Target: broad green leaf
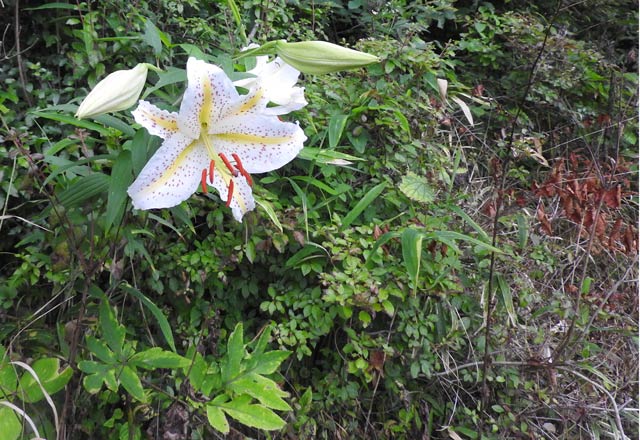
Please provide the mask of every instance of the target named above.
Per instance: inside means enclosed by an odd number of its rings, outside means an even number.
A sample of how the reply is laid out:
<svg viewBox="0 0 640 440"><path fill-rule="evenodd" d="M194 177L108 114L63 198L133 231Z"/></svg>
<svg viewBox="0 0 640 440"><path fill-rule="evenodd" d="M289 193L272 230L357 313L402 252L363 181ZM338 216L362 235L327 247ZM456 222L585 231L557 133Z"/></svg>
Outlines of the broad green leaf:
<svg viewBox="0 0 640 440"><path fill-rule="evenodd" d="M136 372L129 366L125 365L122 369L120 373L119 378L120 383L131 396L138 400L145 403L147 399L144 393L141 381Z"/></svg>
<svg viewBox="0 0 640 440"><path fill-rule="evenodd" d="M415 295L416 289L417 291L422 252L422 242L425 234L413 228L408 228L403 231L401 237L402 251L404 263L413 286L413 291Z"/></svg>
<svg viewBox="0 0 640 440"><path fill-rule="evenodd" d="M170 348L175 352L176 350L174 339L172 333L171 327L167 319L161 309L142 293L131 286L123 285L122 289L133 296L140 300L143 305L150 311L155 318L166 341Z"/></svg>
<svg viewBox="0 0 640 440"><path fill-rule="evenodd" d="M56 358L43 358L34 362L31 367L37 375L40 382L48 394L54 394L62 389L70 380L73 373L72 369L68 366L60 371L60 361ZM44 396L40 387L33 376L25 371L20 380L21 393L18 394L25 402L32 403L41 400Z"/></svg>
<svg viewBox="0 0 640 440"><path fill-rule="evenodd" d="M89 335L86 339L87 347L90 353L91 353L97 357L103 362L108 364L112 364L116 362L116 357L103 340L100 340L94 337Z"/></svg>
<svg viewBox="0 0 640 440"><path fill-rule="evenodd" d="M132 126L118 118L112 115L108 114L103 114L98 116L94 118L95 122L96 122L115 129L121 132L127 137L132 137L135 135L135 131Z"/></svg>
<svg viewBox="0 0 640 440"><path fill-rule="evenodd" d="M210 404L206 406L206 408L208 421L213 428L225 434L229 433L229 424L223 411L219 407Z"/></svg>
<svg viewBox="0 0 640 440"><path fill-rule="evenodd" d="M19 418L11 408L4 406L0 407L0 433L2 433L2 438L5 440L16 440L21 437L22 429L22 424Z"/></svg>
<svg viewBox="0 0 640 440"><path fill-rule="evenodd" d="M241 362L245 354L243 339L243 323L238 323L233 331L230 335L227 344L227 350L224 367L222 371L222 375L223 381L227 382L233 377L241 373L241 369L240 371Z"/></svg>
<svg viewBox="0 0 640 440"><path fill-rule="evenodd" d="M114 371L111 366L103 365L94 363L89 367L89 361L80 361L78 366L82 372L85 368L89 370L98 370L93 373L86 375L83 380L83 384L86 390L91 394L95 394L101 390L103 383L106 384L109 389L113 391L117 391L117 383L115 379Z"/></svg>
<svg viewBox="0 0 640 440"><path fill-rule="evenodd" d="M412 172L408 172L403 178L399 186L400 191L411 199L423 203L429 203L433 201L435 197L434 191L426 178L418 175Z"/></svg>
<svg viewBox="0 0 640 440"><path fill-rule="evenodd" d="M99 314L100 318L100 324L102 331L102 335L107 344L116 355L122 355L123 346L125 338L125 330L124 326L120 325L116 319L115 315L107 300L103 300L100 305L100 310Z"/></svg>
<svg viewBox="0 0 640 440"><path fill-rule="evenodd" d="M348 115L340 114L335 114L331 116L328 126L329 149L335 149L339 142L342 136L345 127L349 117Z"/></svg>
<svg viewBox="0 0 640 440"><path fill-rule="evenodd" d="M110 178L107 206L105 216L105 229L108 231L112 225L117 225L121 221L128 198L126 190L129 185L133 180L132 171L131 151L124 150L120 152L113 166Z"/></svg>
<svg viewBox="0 0 640 440"><path fill-rule="evenodd" d="M45 185L54 180L59 175L65 172L68 172L88 177L89 175L94 174L107 176L101 173L93 173L89 167L83 165L107 160L115 160L116 156L115 154L104 154L100 155L95 155L88 158L71 161L57 156L45 156L43 161L55 165L44 182Z"/></svg>
<svg viewBox="0 0 640 440"><path fill-rule="evenodd" d="M176 369L185 367L190 364L190 360L173 352L163 350L159 347L153 347L153 348L137 353L129 359L129 363L146 369L163 368Z"/></svg>
<svg viewBox="0 0 640 440"><path fill-rule="evenodd" d="M83 360L78 363L78 367L80 371L87 374L91 374L98 373L105 370L106 368L110 368L110 366L95 361L87 360Z"/></svg>
<svg viewBox="0 0 640 440"><path fill-rule="evenodd" d="M282 397L287 397L288 393L282 391L274 381L265 377L253 373L249 373L235 380L229 384L228 388L237 394L246 394L256 399L263 405L272 409L288 411L292 409L287 402L282 399Z"/></svg>
<svg viewBox="0 0 640 440"><path fill-rule="evenodd" d="M342 229L347 229L365 209L383 192L386 187L386 183L383 182L370 189L367 193L363 198L359 200L355 207L343 218L342 223Z"/></svg>
<svg viewBox="0 0 640 440"><path fill-rule="evenodd" d="M58 197L61 204L67 208L70 208L78 206L89 200L94 198L103 193L107 192L109 185L109 176L99 173L93 173L89 175L81 177L73 181L70 187L61 192Z"/></svg>
<svg viewBox="0 0 640 440"><path fill-rule="evenodd" d="M151 46L156 56L162 53L162 42L160 36L160 31L150 19L145 19L145 31L143 35L143 40L150 46Z"/></svg>
<svg viewBox="0 0 640 440"><path fill-rule="evenodd" d="M160 72L158 73L159 79L153 87L147 88L143 94L143 99L144 99L151 94L165 86L177 83L183 83L187 81L186 71L187 70L173 67L169 67L166 71ZM187 50L184 51L191 55L203 60L203 57L199 57L197 53L191 53ZM185 45L180 44L182 45L178 45L184 48ZM194 48L198 51L200 49Z"/></svg>
<svg viewBox="0 0 640 440"><path fill-rule="evenodd" d="M9 364L0 364L0 399L2 399L4 393L10 394L17 390L18 380L18 376L15 367ZM0 360L2 357L0 355Z"/></svg>
<svg viewBox="0 0 640 440"><path fill-rule="evenodd" d="M230 402L218 404L227 414L245 425L266 430L273 430L280 429L286 424L275 412L261 405L250 403L252 397L245 395L236 398Z"/></svg>
<svg viewBox="0 0 640 440"><path fill-rule="evenodd" d="M264 374L266 375L274 373L280 366L284 360L290 356L291 352L289 351L277 350L279 351L272 351L261 354L253 357L252 361L253 360L256 364L252 371L258 374Z"/></svg>

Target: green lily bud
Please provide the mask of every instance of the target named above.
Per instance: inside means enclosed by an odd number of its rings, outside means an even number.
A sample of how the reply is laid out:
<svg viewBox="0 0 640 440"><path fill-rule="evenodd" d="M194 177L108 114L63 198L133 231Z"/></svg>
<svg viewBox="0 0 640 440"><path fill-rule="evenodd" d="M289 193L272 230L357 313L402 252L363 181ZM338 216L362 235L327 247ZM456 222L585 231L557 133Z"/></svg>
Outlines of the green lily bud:
<svg viewBox="0 0 640 440"><path fill-rule="evenodd" d="M380 62L379 58L373 55L339 46L331 43L320 41L310 41L289 43L284 40L278 40L275 47L276 52L285 62L304 73L313 74L321 74L362 67L373 63Z"/></svg>
<svg viewBox="0 0 640 440"><path fill-rule="evenodd" d="M116 71L110 74L98 83L82 102L79 107L75 115L79 119L97 116L104 113L114 112L128 109L136 103L140 95L145 84L148 70L148 65L145 63L140 63L132 69Z"/></svg>

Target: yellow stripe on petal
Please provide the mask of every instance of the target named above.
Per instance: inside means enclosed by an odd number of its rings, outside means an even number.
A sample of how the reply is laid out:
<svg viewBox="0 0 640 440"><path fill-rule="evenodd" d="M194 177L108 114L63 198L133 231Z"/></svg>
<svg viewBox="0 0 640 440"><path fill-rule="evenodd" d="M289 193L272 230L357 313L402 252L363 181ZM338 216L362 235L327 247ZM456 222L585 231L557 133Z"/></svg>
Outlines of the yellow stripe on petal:
<svg viewBox="0 0 640 440"><path fill-rule="evenodd" d="M262 89L257 89L255 93L243 102L241 104L232 114L237 115L244 113L249 112L255 108L262 100L264 94Z"/></svg>
<svg viewBox="0 0 640 440"><path fill-rule="evenodd" d="M211 135L221 140L226 141L242 144L242 143L246 143L263 144L272 145L285 143L291 140L293 138L289 136L281 136L275 137L254 135L250 134L240 133L220 133Z"/></svg>

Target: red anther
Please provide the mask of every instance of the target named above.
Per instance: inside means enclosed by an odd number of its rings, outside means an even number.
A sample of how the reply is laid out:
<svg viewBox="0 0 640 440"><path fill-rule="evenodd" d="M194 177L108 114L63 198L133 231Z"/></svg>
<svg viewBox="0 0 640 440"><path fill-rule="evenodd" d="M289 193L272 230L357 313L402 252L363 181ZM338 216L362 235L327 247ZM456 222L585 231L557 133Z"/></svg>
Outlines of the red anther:
<svg viewBox="0 0 640 440"><path fill-rule="evenodd" d="M210 162L209 169L209 179L212 183L213 184L214 179L215 163L212 159Z"/></svg>
<svg viewBox="0 0 640 440"><path fill-rule="evenodd" d="M232 166L230 162L227 158L223 153L219 153L219 156L222 160L231 173L234 177L237 176L238 171Z"/></svg>
<svg viewBox="0 0 640 440"><path fill-rule="evenodd" d="M253 182L251 177L249 173L245 170L239 157L236 153L232 153L232 156L236 163L236 167L237 169L251 187L253 186Z"/></svg>
<svg viewBox="0 0 640 440"><path fill-rule="evenodd" d="M230 206L233 195L234 185L234 181L231 179L229 183L227 200L226 202L226 206L229 207Z"/></svg>
<svg viewBox="0 0 640 440"><path fill-rule="evenodd" d="M208 193L207 184L207 170L205 169L202 170L201 182L203 193L207 194Z"/></svg>

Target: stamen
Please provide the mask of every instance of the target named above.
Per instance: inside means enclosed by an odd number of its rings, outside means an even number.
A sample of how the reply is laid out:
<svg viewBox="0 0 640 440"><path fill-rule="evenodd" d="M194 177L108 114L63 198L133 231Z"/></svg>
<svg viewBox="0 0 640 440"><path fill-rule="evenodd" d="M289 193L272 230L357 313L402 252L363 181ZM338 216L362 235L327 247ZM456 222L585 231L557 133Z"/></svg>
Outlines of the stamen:
<svg viewBox="0 0 640 440"><path fill-rule="evenodd" d="M238 171L232 166L230 162L227 158L223 153L219 153L219 156L222 160L233 176L235 177L238 175Z"/></svg>
<svg viewBox="0 0 640 440"><path fill-rule="evenodd" d="M215 163L212 159L210 162L209 169L209 180L213 185L214 179Z"/></svg>
<svg viewBox="0 0 640 440"><path fill-rule="evenodd" d="M208 193L207 184L207 170L205 169L202 170L201 182L203 193L206 194Z"/></svg>
<svg viewBox="0 0 640 440"><path fill-rule="evenodd" d="M253 186L253 182L251 177L249 173L245 170L239 157L236 153L232 153L232 156L236 163L236 167L237 169L251 187Z"/></svg>
<svg viewBox="0 0 640 440"><path fill-rule="evenodd" d="M230 206L233 195L234 186L234 182L232 179L229 181L228 194L226 204L227 208L228 207Z"/></svg>

